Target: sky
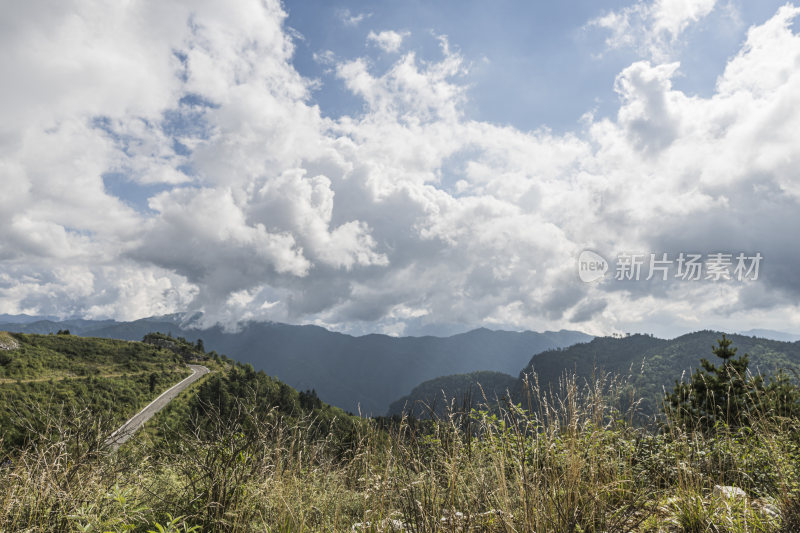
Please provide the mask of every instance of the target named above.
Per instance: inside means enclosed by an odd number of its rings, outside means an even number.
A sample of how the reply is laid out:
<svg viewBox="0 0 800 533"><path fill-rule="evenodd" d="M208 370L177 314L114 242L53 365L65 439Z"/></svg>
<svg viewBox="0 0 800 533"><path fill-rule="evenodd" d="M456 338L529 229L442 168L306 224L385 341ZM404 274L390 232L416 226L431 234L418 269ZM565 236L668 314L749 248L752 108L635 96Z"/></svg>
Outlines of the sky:
<svg viewBox="0 0 800 533"><path fill-rule="evenodd" d="M546 330L573 329L596 335L640 331L666 337L706 328L740 331L758 327L800 333L800 141L800 4L759 0L574 0L569 2L477 1L185 0L141 1L33 0L23 3L0 0L0 184L0 313L126 320L175 313L201 317L199 325L231 327L253 320L316 324L343 332L400 335L445 334L476 328Z"/></svg>

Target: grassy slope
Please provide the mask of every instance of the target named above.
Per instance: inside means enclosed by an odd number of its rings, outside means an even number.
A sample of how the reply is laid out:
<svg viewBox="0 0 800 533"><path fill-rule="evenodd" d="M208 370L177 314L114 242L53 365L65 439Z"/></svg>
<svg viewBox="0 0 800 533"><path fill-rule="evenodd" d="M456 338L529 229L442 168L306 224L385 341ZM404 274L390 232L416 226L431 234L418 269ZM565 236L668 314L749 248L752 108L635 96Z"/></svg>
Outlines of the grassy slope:
<svg viewBox="0 0 800 533"><path fill-rule="evenodd" d="M69 335L32 335L3 333L0 341L11 342L18 348L0 351L0 430L4 448L17 446L30 436L32 426L42 425L48 415L83 408L91 410L113 427L132 415L163 391L190 373L182 359L172 352L137 342L81 337ZM151 373L157 376L153 391L150 386Z"/></svg>
<svg viewBox="0 0 800 533"><path fill-rule="evenodd" d="M12 380L23 379L40 379L94 376L164 370L183 367L183 361L170 352L162 350L137 342L81 337L70 335L45 335L5 334L14 338L20 346L15 350L5 351L11 361L0 367L0 379Z"/></svg>
<svg viewBox="0 0 800 533"><path fill-rule="evenodd" d="M1 332L0 344L14 349L0 350L0 436L0 450L20 447L31 434L31 426L43 425L48 413L63 418L70 409L87 408L114 428L138 411L163 391L189 374L182 355L197 355L196 346L184 339L158 334L147 334L148 343L64 335L44 335ZM350 416L340 409L325 404L312 394L298 391L274 378L212 352L203 362L212 372L185 391L149 423L147 433L152 436L163 436L164 428L179 429L189 423L189 419L211 404L226 413L240 397L257 397L258 410L264 412L274 409L279 416L295 419L310 415L326 431L337 420L350 420ZM155 391L150 391L150 374L159 375Z"/></svg>

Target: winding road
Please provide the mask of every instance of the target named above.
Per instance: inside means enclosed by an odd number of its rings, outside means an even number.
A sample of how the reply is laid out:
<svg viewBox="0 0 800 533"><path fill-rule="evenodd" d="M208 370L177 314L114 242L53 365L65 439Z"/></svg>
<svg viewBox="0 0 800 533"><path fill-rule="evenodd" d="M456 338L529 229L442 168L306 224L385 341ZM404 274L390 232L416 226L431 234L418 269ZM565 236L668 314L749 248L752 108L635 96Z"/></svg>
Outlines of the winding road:
<svg viewBox="0 0 800 533"><path fill-rule="evenodd" d="M116 449L125 442L153 416L190 385L209 372L209 369L200 365L186 365L192 370L192 374L181 381L164 392L139 412L127 421L118 429L112 433L106 441L106 445Z"/></svg>

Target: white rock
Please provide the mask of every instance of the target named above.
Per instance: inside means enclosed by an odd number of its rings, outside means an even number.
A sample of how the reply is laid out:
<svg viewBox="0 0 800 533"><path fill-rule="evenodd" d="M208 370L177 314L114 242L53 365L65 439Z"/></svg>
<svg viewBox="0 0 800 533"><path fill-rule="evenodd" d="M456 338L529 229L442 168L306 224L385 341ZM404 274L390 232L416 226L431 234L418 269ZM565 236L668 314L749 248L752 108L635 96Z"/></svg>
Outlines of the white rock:
<svg viewBox="0 0 800 533"><path fill-rule="evenodd" d="M6 332L0 332L0 350L14 350L20 347L18 342Z"/></svg>
<svg viewBox="0 0 800 533"><path fill-rule="evenodd" d="M740 488L732 486L728 486L716 485L713 490L713 496L715 497L722 498L728 500L746 500L747 496L746 492Z"/></svg>

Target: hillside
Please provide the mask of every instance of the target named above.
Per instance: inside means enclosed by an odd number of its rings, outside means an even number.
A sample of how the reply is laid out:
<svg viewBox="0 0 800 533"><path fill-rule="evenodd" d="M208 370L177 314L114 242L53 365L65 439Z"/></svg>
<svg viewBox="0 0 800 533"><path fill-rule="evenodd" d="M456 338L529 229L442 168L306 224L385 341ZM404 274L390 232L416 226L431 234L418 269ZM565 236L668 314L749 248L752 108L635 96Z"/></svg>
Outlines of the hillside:
<svg viewBox="0 0 800 533"><path fill-rule="evenodd" d="M393 402L389 407L388 416L399 415L405 413L418 418L427 417L433 412L439 417L445 416L451 406L456 410L464 408L478 407L487 403L492 404L496 400L508 396L508 391L515 391L517 384L517 379L509 374L489 371L480 371L467 374L458 374L446 376L426 381L417 386L407 395Z"/></svg>
<svg viewBox="0 0 800 533"><path fill-rule="evenodd" d="M251 407L262 416L272 412L284 417L298 418L309 415L317 418L317 425L328 430L336 420L350 419L345 413L322 402L313 391L299 391L245 364L234 361L213 352L207 355L196 345L181 337L152 333L145 335L143 342L115 340L66 334L46 335L0 332L0 453L20 447L46 424L54 424L81 410L92 417L109 432L138 411L163 391L190 374L186 362L198 362L213 369L212 375L203 378L173 404L156 415L147 432L163 436L162 427L169 427L180 433L195 420L206 418L209 409L222 418L232 418L241 401L253 402Z"/></svg>
<svg viewBox="0 0 800 533"><path fill-rule="evenodd" d="M138 340L150 331L160 331L193 340L202 339L207 350L214 350L253 366L299 390L315 389L323 401L352 412L379 415L386 413L390 403L424 381L446 375L486 370L516 375L535 353L590 340L590 336L575 331L543 332L514 332L480 329L448 337L394 337L373 334L358 337L329 331L318 326L298 326L275 323L250 323L234 334L217 327L201 330L182 327L174 315L122 323L106 321L95 323L83 320L58 322L38 321L0 327L22 331L45 333L64 328L87 336Z"/></svg>
<svg viewBox="0 0 800 533"><path fill-rule="evenodd" d="M21 445L37 427L47 424L49 417L61 417L75 410L88 409L111 427L127 419L163 391L189 374L183 358L173 351L142 343L65 335L11 334L0 331L0 344L6 348L0 350L0 433L3 437L0 450Z"/></svg>
<svg viewBox="0 0 800 533"><path fill-rule="evenodd" d="M722 336L721 332L705 330L688 334L669 340L639 334L621 338L608 337L596 338L590 342L576 345L563 349L547 350L534 356L520 374L517 391L521 391L523 374L536 372L541 387L546 389L557 387L558 381L566 374L574 374L581 379L590 379L596 370L629 377L629 383L633 385L641 398L644 413L653 413L658 409L663 389L671 391L677 379L691 374L692 370L697 369L701 358L710 358L710 348ZM780 368L787 371L800 370L800 342L792 343L734 334L727 337L732 340L740 355L746 353L750 355L750 370L773 376Z"/></svg>

